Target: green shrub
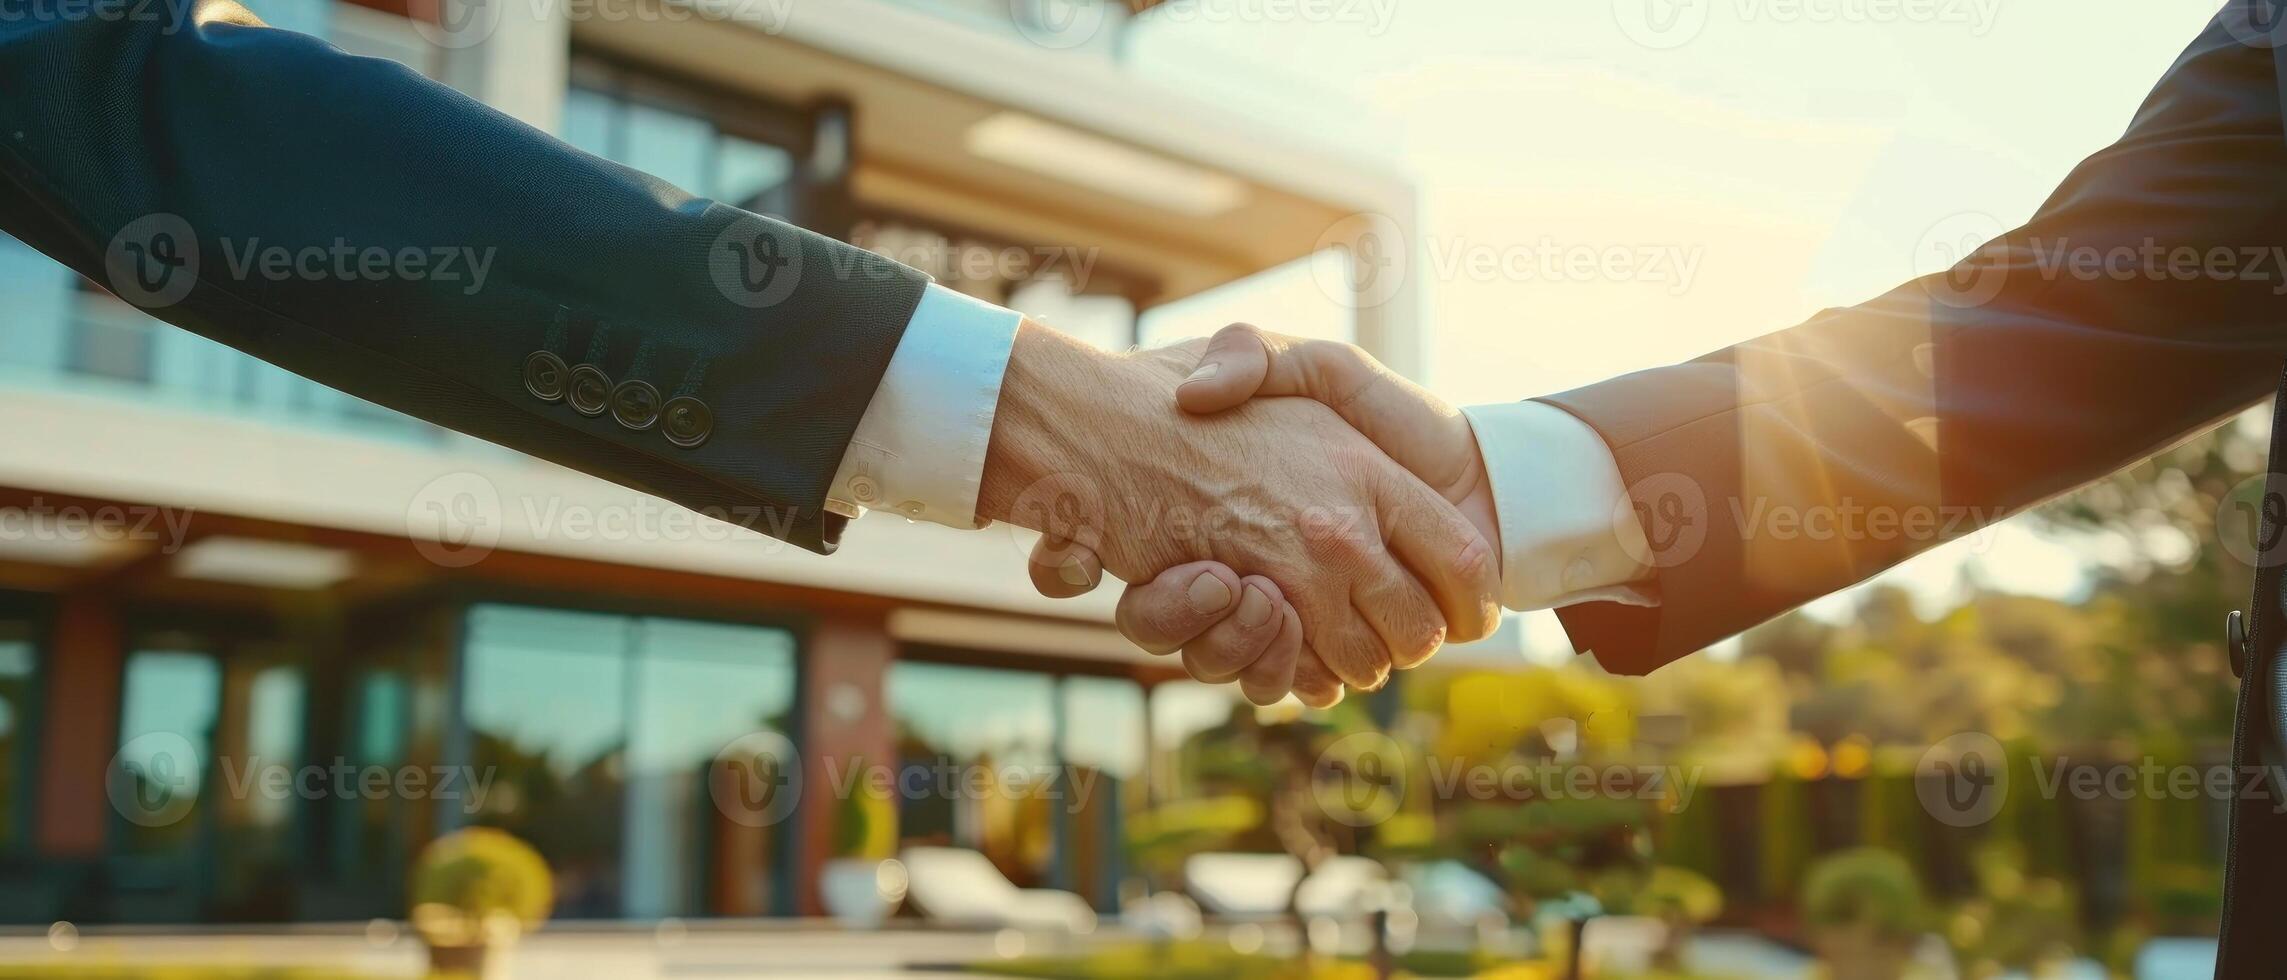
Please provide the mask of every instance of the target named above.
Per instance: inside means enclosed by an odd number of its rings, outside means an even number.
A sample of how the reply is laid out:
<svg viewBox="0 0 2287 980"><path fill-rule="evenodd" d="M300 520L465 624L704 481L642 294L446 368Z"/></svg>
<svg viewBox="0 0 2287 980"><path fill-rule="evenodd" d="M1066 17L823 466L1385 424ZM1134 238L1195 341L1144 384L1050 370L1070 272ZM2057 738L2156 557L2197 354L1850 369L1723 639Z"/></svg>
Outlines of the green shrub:
<svg viewBox="0 0 2287 980"><path fill-rule="evenodd" d="M461 830L431 842L415 863L410 890L414 924L432 944L470 943L493 937L497 932L530 930L546 920L551 910L553 883L548 867L538 852L514 836L498 829L478 827Z"/></svg>
<svg viewBox="0 0 2287 980"><path fill-rule="evenodd" d="M1818 929L1865 930L1888 939L1909 939L1923 931L1927 914L1920 882L1912 867L1900 855L1877 848L1858 848L1832 854L1815 864L1805 879L1803 906L1806 921Z"/></svg>

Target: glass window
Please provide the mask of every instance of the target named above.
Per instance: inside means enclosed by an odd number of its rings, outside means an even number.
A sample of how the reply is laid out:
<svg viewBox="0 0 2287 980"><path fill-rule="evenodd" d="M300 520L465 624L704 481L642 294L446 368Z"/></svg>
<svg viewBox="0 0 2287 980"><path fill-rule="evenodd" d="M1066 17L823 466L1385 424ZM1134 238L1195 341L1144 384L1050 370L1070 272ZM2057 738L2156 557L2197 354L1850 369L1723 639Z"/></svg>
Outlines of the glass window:
<svg viewBox="0 0 2287 980"><path fill-rule="evenodd" d="M136 382L148 382L152 377L154 321L141 311L107 294L84 288L79 294L76 319L70 345L68 366L79 373Z"/></svg>
<svg viewBox="0 0 2287 980"><path fill-rule="evenodd" d="M1151 744L1154 766L1152 778L1154 798L1160 802L1196 797L1203 793L1203 755L1217 742L1211 733L1228 725L1238 713L1254 710L1232 685L1214 686L1186 680L1160 684L1152 690L1150 706Z"/></svg>
<svg viewBox="0 0 2287 980"><path fill-rule="evenodd" d="M900 833L903 842L952 845L981 851L1020 887L1047 885L1054 848L1055 805L1044 776L1055 771L1057 706L1053 677L1022 672L902 661L892 665L887 678L887 700L898 730Z"/></svg>
<svg viewBox="0 0 2287 980"><path fill-rule="evenodd" d="M492 775L494 784L476 821L508 830L535 846L555 869L559 918L608 918L619 914L618 852L621 823L626 711L628 621L615 617L540 609L481 607L472 611L464 662L464 708L471 743L470 760L477 772Z"/></svg>
<svg viewBox="0 0 2287 980"><path fill-rule="evenodd" d="M629 107L626 114L627 136L623 150L625 163L692 193L704 193L709 186L714 163L715 133L709 121L684 113L638 104Z"/></svg>
<svg viewBox="0 0 2287 980"><path fill-rule="evenodd" d="M36 691L36 649L32 623L19 618L0 618L0 854L8 853L22 843L21 836L30 814L32 747L36 742L33 726L32 701Z"/></svg>
<svg viewBox="0 0 2287 980"><path fill-rule="evenodd" d="M655 619L639 623L629 746L626 915L643 918L708 914L759 915L770 908L767 861L716 861L717 854L766 856L774 847L769 828L756 828L731 820L711 804L708 781L718 754L743 735L767 731L791 737L791 713L794 702L794 640L788 633L742 626ZM710 901L708 868L738 869Z"/></svg>
<svg viewBox="0 0 2287 980"><path fill-rule="evenodd" d="M210 779L224 675L215 659L204 652L160 648L132 653L124 670L119 759L114 775L131 784L120 788L135 795L137 820L123 814L117 850L128 855L186 854L195 848L210 794L202 791Z"/></svg>
<svg viewBox="0 0 2287 980"><path fill-rule="evenodd" d="M1128 875L1123 846L1126 814L1146 805L1148 748L1143 688L1133 681L1119 678L1075 676L1064 680L1062 750L1065 769L1066 859L1069 883L1104 912L1117 908L1120 881Z"/></svg>
<svg viewBox="0 0 2287 980"><path fill-rule="evenodd" d="M773 732L790 740L795 688L795 639L782 629L664 619L641 619L537 608L485 606L472 609L463 666L464 706L474 767L493 782L475 822L506 829L531 842L556 869L559 917L574 918L761 915L784 910L789 901L772 882L786 840L776 826L755 828L733 820L712 804L709 779L723 750L750 733Z"/></svg>
<svg viewBox="0 0 2287 980"><path fill-rule="evenodd" d="M720 144L715 183L708 193L717 200L763 212L783 212L785 205L766 195L786 184L793 172L793 157L782 148L726 135Z"/></svg>
<svg viewBox="0 0 2287 980"><path fill-rule="evenodd" d="M617 101L609 96L589 89L573 88L567 92L562 125L563 138L572 145L597 156L614 158L618 152L616 142Z"/></svg>

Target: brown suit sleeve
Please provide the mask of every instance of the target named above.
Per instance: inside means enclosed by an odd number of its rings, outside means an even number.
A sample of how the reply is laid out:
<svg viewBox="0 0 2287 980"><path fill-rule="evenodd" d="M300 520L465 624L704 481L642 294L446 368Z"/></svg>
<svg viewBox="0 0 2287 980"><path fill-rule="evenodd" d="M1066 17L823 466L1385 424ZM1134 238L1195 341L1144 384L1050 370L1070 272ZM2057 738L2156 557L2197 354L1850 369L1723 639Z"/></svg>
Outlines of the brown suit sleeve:
<svg viewBox="0 0 2287 980"><path fill-rule="evenodd" d="M2123 138L2080 164L2031 221L1984 246L1948 272L1907 284L1866 303L1692 361L1624 376L1546 399L1592 425L1612 448L1650 543L1657 607L1591 603L1559 611L1574 644L1616 672L1643 673L1889 567L1912 555L2138 460L2235 412L2268 392L2287 353L2287 145L2283 145L2279 55L2234 3L2188 48L2137 113Z"/></svg>

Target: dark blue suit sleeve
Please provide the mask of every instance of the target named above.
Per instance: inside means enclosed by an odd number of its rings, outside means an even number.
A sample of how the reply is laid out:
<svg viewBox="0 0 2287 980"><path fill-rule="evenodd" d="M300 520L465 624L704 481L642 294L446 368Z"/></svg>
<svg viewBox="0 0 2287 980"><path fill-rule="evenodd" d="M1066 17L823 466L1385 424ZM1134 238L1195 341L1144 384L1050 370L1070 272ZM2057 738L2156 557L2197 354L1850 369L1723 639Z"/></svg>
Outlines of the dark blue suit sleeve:
<svg viewBox="0 0 2287 980"><path fill-rule="evenodd" d="M921 273L821 236L690 195L650 177L588 155L394 63L350 56L307 36L266 28L229 0L192 0L185 21L105 15L105 3L76 18L48 10L0 20L0 227L161 318L343 391L826 552L841 524L823 511L827 485L927 283Z"/></svg>

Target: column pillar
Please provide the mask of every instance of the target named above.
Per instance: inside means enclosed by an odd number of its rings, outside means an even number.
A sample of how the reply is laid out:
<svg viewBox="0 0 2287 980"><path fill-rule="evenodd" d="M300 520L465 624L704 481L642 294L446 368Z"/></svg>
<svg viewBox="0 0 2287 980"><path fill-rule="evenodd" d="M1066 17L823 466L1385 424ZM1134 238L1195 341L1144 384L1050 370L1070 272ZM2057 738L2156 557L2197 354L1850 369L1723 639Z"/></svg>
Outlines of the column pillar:
<svg viewBox="0 0 2287 980"><path fill-rule="evenodd" d="M842 801L836 794L836 774L847 779L853 765L897 767L895 735L885 700L886 673L896 657L897 645L880 616L824 618L811 632L803 654L800 751L803 757L803 795L798 809L797 855L794 866L799 912L814 916L824 912L816 882L823 865L832 858Z"/></svg>
<svg viewBox="0 0 2287 980"><path fill-rule="evenodd" d="M112 821L106 794L107 771L117 747L125 638L116 603L91 592L65 594L58 605L43 668L47 680L42 715L34 844L36 852L49 858L98 858L105 853L107 831Z"/></svg>
<svg viewBox="0 0 2287 980"><path fill-rule="evenodd" d="M569 70L570 23L563 0L435 0L440 18L454 27L427 32L442 51L441 79L459 90L547 133L559 134Z"/></svg>
<svg viewBox="0 0 2287 980"><path fill-rule="evenodd" d="M1412 197L1387 205L1381 213L1356 216L1347 223L1356 234L1344 243L1351 263L1352 307L1356 343L1399 374L1418 381L1425 380L1427 343L1420 314L1422 286L1420 276L1426 271L1417 254L1420 247L1417 207Z"/></svg>

